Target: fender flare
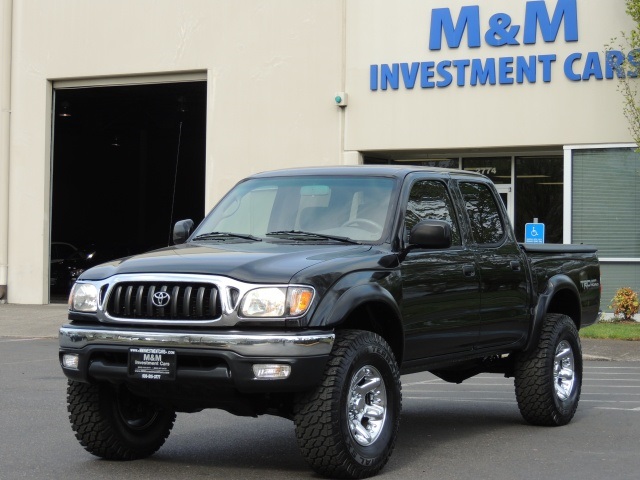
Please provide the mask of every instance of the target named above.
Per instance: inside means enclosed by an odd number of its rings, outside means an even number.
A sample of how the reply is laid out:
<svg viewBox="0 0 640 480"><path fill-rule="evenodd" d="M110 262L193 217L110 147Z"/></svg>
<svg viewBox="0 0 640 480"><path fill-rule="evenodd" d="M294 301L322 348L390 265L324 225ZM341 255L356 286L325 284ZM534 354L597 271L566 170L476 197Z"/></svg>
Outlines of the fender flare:
<svg viewBox="0 0 640 480"><path fill-rule="evenodd" d="M355 284L346 290L335 291L325 297L313 320L316 326L323 327L337 328L349 317L354 310L366 304L377 303L376 314L376 323L379 327L369 329L383 336L393 351L400 366L404 356L405 342L404 329L400 309L397 302L392 293L377 283ZM388 309L386 315L379 315L382 311L379 304L383 305ZM362 325L349 325L348 328L360 328Z"/></svg>
<svg viewBox="0 0 640 480"><path fill-rule="evenodd" d="M334 327L340 324L353 310L366 303L375 302L379 302L383 303L391 309L400 323L402 317L397 302L390 292L378 284L374 283L369 283L354 286L341 293L334 291L332 296L329 292L323 300L314 314L309 326L318 327Z"/></svg>
<svg viewBox="0 0 640 480"><path fill-rule="evenodd" d="M537 345L537 340L540 335L545 316L548 312L549 306L557 293L564 290L569 290L577 299L579 310L581 310L580 303L580 295L577 287L571 278L563 273L552 277L548 280L546 290L538 296L537 304L534 308L532 325L530 330L530 334L525 347L524 352L528 351ZM578 329L580 324L580 318L572 318Z"/></svg>

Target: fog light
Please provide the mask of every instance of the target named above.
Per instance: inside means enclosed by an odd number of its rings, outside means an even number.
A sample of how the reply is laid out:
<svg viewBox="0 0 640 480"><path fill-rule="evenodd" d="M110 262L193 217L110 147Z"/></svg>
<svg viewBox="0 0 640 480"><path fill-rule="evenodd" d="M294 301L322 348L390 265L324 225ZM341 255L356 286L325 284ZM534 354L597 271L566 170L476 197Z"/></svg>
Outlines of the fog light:
<svg viewBox="0 0 640 480"><path fill-rule="evenodd" d="M69 369L78 370L79 368L79 356L75 354L64 354L62 360L63 367Z"/></svg>
<svg viewBox="0 0 640 480"><path fill-rule="evenodd" d="M284 364L253 364L253 370L254 374L257 379L284 379L288 378L291 372L291 366Z"/></svg>

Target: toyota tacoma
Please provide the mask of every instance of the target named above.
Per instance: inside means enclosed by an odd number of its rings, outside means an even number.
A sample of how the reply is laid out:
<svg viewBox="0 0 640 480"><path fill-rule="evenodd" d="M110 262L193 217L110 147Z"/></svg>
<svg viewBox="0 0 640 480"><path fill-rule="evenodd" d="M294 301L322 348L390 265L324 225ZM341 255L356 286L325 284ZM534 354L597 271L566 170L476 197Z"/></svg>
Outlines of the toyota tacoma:
<svg viewBox="0 0 640 480"><path fill-rule="evenodd" d="M86 451L106 459L130 460L150 456L164 444L178 412L194 412L213 407L241 416L276 415L293 420L301 453L315 471L328 477L361 478L377 474L388 461L396 441L401 412L401 375L425 370L448 382L459 383L480 373L490 372L514 378L516 402L525 421L535 425L564 426L574 417L580 396L583 364L578 330L595 322L600 309L600 272L596 248L583 245L518 244L500 197L490 180L476 173L408 166L346 166L282 170L257 174L238 183L196 228L190 219L175 223L172 246L87 269L77 280L70 295L68 322L59 329L59 361L68 380L68 412L75 435Z"/></svg>

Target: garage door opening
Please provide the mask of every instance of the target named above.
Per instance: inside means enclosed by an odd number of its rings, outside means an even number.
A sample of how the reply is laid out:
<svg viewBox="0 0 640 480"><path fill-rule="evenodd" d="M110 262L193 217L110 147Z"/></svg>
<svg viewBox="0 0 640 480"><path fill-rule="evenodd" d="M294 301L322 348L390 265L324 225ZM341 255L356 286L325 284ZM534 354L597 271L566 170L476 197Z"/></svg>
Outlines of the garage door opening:
<svg viewBox="0 0 640 480"><path fill-rule="evenodd" d="M54 114L51 219L51 302L66 301L70 284L79 272L95 264L169 245L173 222L189 217L197 223L204 217L206 102L206 82L183 82L148 85L62 89L54 90Z"/></svg>

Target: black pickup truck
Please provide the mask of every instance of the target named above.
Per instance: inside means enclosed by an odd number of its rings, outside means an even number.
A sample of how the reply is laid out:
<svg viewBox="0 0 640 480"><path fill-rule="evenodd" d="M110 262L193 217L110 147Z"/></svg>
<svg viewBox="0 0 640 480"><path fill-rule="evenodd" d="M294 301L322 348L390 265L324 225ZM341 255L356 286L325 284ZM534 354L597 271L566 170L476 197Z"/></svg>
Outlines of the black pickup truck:
<svg viewBox="0 0 640 480"><path fill-rule="evenodd" d="M517 244L500 198L490 180L476 173L416 167L357 166L285 170L258 174L237 183L195 230L190 220L179 221L174 228L174 246L91 268L80 276L69 298L69 323L60 328L60 362L68 381L68 411L77 439L91 453L102 458L127 460L149 456L162 446L174 423L176 413L218 408L243 416L276 415L293 420L301 452L314 470L329 477L360 478L375 475L386 463L395 445L401 410L401 374L426 371L455 384L487 371L515 378L515 397L525 421L537 425L564 425L574 417L581 391L582 357L578 329L596 322L600 301L600 270L595 248L581 245L525 245Z"/></svg>

